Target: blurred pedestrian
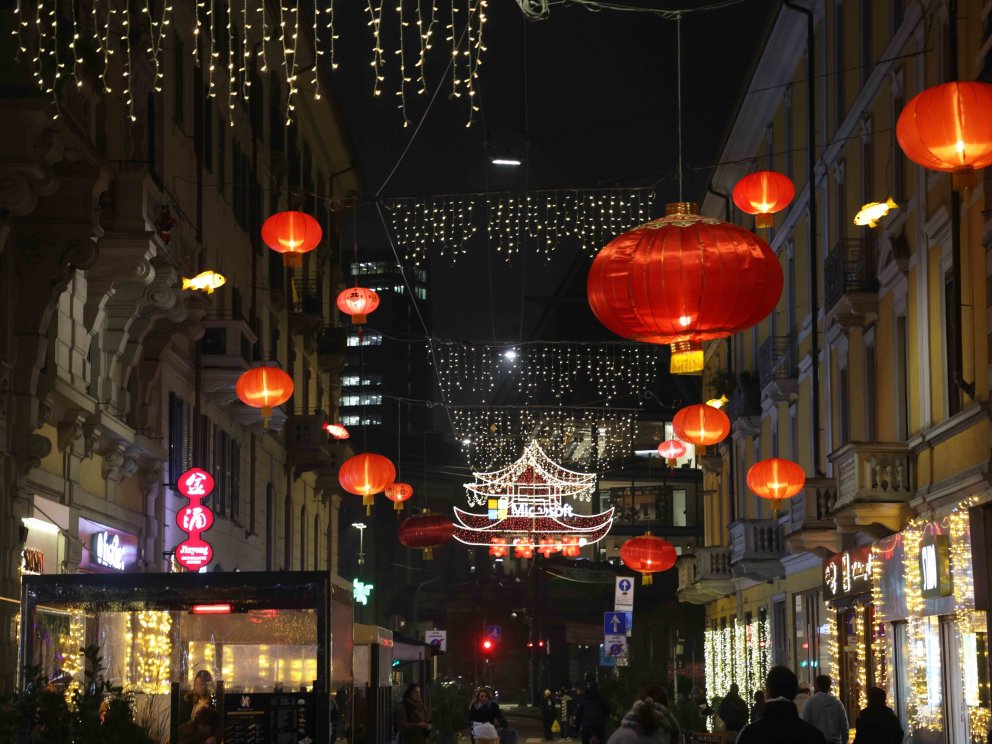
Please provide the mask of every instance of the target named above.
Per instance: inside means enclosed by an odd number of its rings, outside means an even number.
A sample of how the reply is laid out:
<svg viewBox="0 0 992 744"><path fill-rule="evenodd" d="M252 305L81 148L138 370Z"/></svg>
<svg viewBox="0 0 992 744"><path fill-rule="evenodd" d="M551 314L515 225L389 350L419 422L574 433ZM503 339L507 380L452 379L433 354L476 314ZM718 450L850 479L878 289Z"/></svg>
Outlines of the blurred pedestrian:
<svg viewBox="0 0 992 744"><path fill-rule="evenodd" d="M748 723L748 706L739 693L739 687L736 683L732 683L718 710L718 714L724 722L726 732L740 732Z"/></svg>
<svg viewBox="0 0 992 744"><path fill-rule="evenodd" d="M395 724L398 736L398 744L427 744L431 728L428 712L424 703L420 686L416 683L411 683L405 690L402 699L395 712Z"/></svg>
<svg viewBox="0 0 992 744"><path fill-rule="evenodd" d="M569 721L573 706L571 697L566 688L561 688L558 693L559 705L559 719L561 726L561 734L562 738L571 738L572 733Z"/></svg>
<svg viewBox="0 0 992 744"><path fill-rule="evenodd" d="M754 702L750 711L750 722L753 723L760 719L763 715L764 711L764 692L761 690L756 690L753 695Z"/></svg>
<svg viewBox="0 0 992 744"><path fill-rule="evenodd" d="M541 710L544 739L548 741L553 740L553 734L552 727L555 720L555 708L550 689L545 689L543 698L541 702Z"/></svg>
<svg viewBox="0 0 992 744"><path fill-rule="evenodd" d="M598 684L594 680L588 682L587 687L576 708L576 720L582 744L599 744L605 741L605 727L610 715L609 703L598 688Z"/></svg>
<svg viewBox="0 0 992 744"><path fill-rule="evenodd" d="M886 705L886 696L885 691L877 687L869 687L867 691L867 707L862 710L856 722L856 732L854 744L902 744L904 733L898 718L892 709Z"/></svg>
<svg viewBox="0 0 992 744"><path fill-rule="evenodd" d="M485 723L493 726L498 734L499 730L507 728L507 722L498 705L493 698L491 691L486 688L481 688L476 691L469 709L468 718L472 726L472 734L473 742L479 739L493 738L489 736L480 736L480 730ZM491 733L487 728L486 733Z"/></svg>
<svg viewBox="0 0 992 744"><path fill-rule="evenodd" d="M765 681L765 705L763 718L747 726L740 733L735 744L822 744L826 744L823 734L814 726L800 719L794 701L798 691L798 681L795 674L785 666L775 666L769 671Z"/></svg>
<svg viewBox="0 0 992 744"><path fill-rule="evenodd" d="M667 706L667 695L663 688L654 685L641 688L631 708L623 717L619 728L615 730L606 744L681 744L681 732L677 721Z"/></svg>
<svg viewBox="0 0 992 744"><path fill-rule="evenodd" d="M815 692L803 708L802 719L818 728L823 734L828 744L847 744L849 736L849 725L847 715L843 705L835 696L830 693L832 681L828 675L819 675L814 680L814 686Z"/></svg>
<svg viewBox="0 0 992 744"><path fill-rule="evenodd" d="M799 691L795 699L795 704L800 717L802 716L803 710L810 697L810 689L808 683L801 681Z"/></svg>

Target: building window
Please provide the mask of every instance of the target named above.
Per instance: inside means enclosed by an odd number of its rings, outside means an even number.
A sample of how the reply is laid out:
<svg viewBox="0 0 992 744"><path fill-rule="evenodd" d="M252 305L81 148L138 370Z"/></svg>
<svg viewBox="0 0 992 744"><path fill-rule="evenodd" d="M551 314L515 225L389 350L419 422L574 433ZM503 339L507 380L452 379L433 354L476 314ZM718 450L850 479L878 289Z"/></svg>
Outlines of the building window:
<svg viewBox="0 0 992 744"><path fill-rule="evenodd" d="M417 299L426 301L427 297L427 291L425 287L420 286L416 286L414 289L414 293Z"/></svg>
<svg viewBox="0 0 992 744"><path fill-rule="evenodd" d="M230 441L230 485L229 492L230 514L232 521L238 523L240 511L240 498L241 494L240 481L240 444L232 439Z"/></svg>
<svg viewBox="0 0 992 744"><path fill-rule="evenodd" d="M874 345L866 345L865 350L865 377L866 393L865 397L866 419L866 441L875 442L877 437L876 387L877 383L876 376L876 354Z"/></svg>
<svg viewBox="0 0 992 744"><path fill-rule="evenodd" d="M380 414L373 414L371 415L362 416L356 415L345 415L341 416L341 423L346 426L371 425L382 425L382 418Z"/></svg>
<svg viewBox="0 0 992 744"><path fill-rule="evenodd" d="M893 135L891 139L891 149L889 157L892 162L892 196L899 205L903 204L906 194L905 184L906 174L905 159L896 139ZM905 99L901 91L898 95L894 96L892 100L892 121L896 122L904 107Z"/></svg>
<svg viewBox="0 0 992 744"><path fill-rule="evenodd" d="M292 570L292 556L293 522L292 524L293 511L292 496L290 492L285 496L284 515L284 570Z"/></svg>
<svg viewBox="0 0 992 744"><path fill-rule="evenodd" d="M320 520L319 515L315 515L313 527L313 566L314 570L320 570L321 566L320 555Z"/></svg>
<svg viewBox="0 0 992 744"><path fill-rule="evenodd" d="M908 420L909 412L908 376L908 349L907 320L906 316L896 316L896 344L895 355L896 383L895 387L897 419L896 424L897 436L900 442L908 440L909 426Z"/></svg>
<svg viewBox="0 0 992 744"><path fill-rule="evenodd" d="M300 516L300 527L299 556L300 554L299 567L300 570L306 570L307 550L307 511L305 505L301 507Z"/></svg>
<svg viewBox="0 0 992 744"><path fill-rule="evenodd" d="M837 241L845 240L850 219L848 215L848 201L846 189L846 185L845 162L839 162L836 167L834 182L835 186L835 217L836 221L835 228Z"/></svg>
<svg viewBox="0 0 992 744"><path fill-rule="evenodd" d="M371 332L366 332L360 340L357 333L347 335L347 347L366 346L381 346L383 338L381 333Z"/></svg>
<svg viewBox="0 0 992 744"><path fill-rule="evenodd" d="M390 265L383 261L375 261L371 262L353 262L349 265L352 276L373 276L387 273L390 269Z"/></svg>
<svg viewBox="0 0 992 744"><path fill-rule="evenodd" d="M944 276L943 292L945 353L945 363L948 407L947 416L953 416L961 410L961 392L952 372L956 367L956 358L957 346L960 342L960 330L955 328L955 310L956 296L953 272L949 271Z"/></svg>
<svg viewBox="0 0 992 744"><path fill-rule="evenodd" d="M872 138L871 120L867 119L863 122L864 130L862 137L862 156L861 160L862 180L862 189L863 203L867 203L874 200L873 193L873 174L874 162Z"/></svg>
<svg viewBox="0 0 992 744"><path fill-rule="evenodd" d="M839 129L845 117L846 112L845 89L845 35L843 5L842 1L838 0L834 4L834 65L835 95L835 128Z"/></svg>
<svg viewBox="0 0 992 744"><path fill-rule="evenodd" d="M192 467L192 431L190 410L187 404L178 396L170 391L169 396L169 472L170 481L175 484L181 474Z"/></svg>
<svg viewBox="0 0 992 744"><path fill-rule="evenodd" d="M784 107L784 143L785 173L795 181L797 176L793 171L794 164L792 151L794 146L794 112L792 99L793 95L793 90L790 84L786 89Z"/></svg>
<svg viewBox="0 0 992 744"><path fill-rule="evenodd" d="M340 407L350 407L366 405L382 405L382 398L381 394L362 394L360 395L348 395L342 396L340 403Z"/></svg>
<svg viewBox="0 0 992 744"><path fill-rule="evenodd" d="M862 43L861 54L861 74L860 78L863 86L867 81L871 73L872 57L872 8L874 4L874 0L862 0L861 5L861 39Z"/></svg>
<svg viewBox="0 0 992 744"><path fill-rule="evenodd" d="M849 384L849 376L847 367L846 366L839 369L839 379L838 383L839 389L838 431L837 446L845 444L850 441L850 418L849 409L850 403Z"/></svg>
<svg viewBox="0 0 992 744"><path fill-rule="evenodd" d="M274 562L275 525L274 520L275 515L274 510L275 493L273 484L270 481L266 486L266 505L265 528L266 550L265 554L266 570L269 571L273 570Z"/></svg>

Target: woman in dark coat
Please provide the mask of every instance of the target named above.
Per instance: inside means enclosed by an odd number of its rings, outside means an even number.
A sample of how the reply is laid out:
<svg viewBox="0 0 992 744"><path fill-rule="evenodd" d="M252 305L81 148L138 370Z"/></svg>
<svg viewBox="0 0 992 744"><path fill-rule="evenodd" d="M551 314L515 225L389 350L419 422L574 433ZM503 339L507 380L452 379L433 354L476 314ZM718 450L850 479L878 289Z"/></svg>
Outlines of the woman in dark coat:
<svg viewBox="0 0 992 744"><path fill-rule="evenodd" d="M891 708L886 705L886 698L885 691L877 687L870 687L867 691L868 706L862 710L856 721L856 735L853 744L901 744L905 736L899 720Z"/></svg>
<svg viewBox="0 0 992 744"><path fill-rule="evenodd" d="M395 719L400 744L426 744L431 730L428 712L422 698L420 685L412 682L405 691L401 702L396 710Z"/></svg>
<svg viewBox="0 0 992 744"><path fill-rule="evenodd" d="M468 718L472 725L472 735L473 741L478 738L476 734L477 724L489 723L494 725L498 730L507 728L507 722L498 705L492 698L490 691L484 688L480 688L476 692L468 713Z"/></svg>

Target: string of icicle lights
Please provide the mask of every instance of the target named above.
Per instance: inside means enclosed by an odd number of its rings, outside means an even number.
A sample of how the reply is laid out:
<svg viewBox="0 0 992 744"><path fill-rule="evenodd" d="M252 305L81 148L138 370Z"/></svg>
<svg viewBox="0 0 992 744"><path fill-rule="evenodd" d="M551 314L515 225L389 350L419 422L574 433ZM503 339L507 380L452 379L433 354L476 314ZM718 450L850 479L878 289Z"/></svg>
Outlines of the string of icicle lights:
<svg viewBox="0 0 992 744"><path fill-rule="evenodd" d="M602 470L605 464L629 454L632 450L637 428L637 409L596 409L524 407L454 407L449 410L463 449L473 470L489 471L505 467L516 461L528 441L536 440L551 459L579 470Z"/></svg>
<svg viewBox="0 0 992 744"><path fill-rule="evenodd" d="M651 188L614 188L488 193L407 197L383 200L389 211L395 239L407 262L418 265L432 252L455 259L475 245L492 246L509 260L527 244L540 254L549 255L564 242L574 241L586 252L593 253L619 234L650 219L654 193Z"/></svg>
<svg viewBox="0 0 992 744"><path fill-rule="evenodd" d="M164 73L161 44L176 20L187 16L175 13L171 0L17 0L14 32L18 46L17 59L30 63L36 84L58 106L67 89L94 85L105 93L122 93L131 121L137 121L144 97L151 91L161 92ZM279 75L289 89L282 104L288 122L292 121L301 83L299 73L305 71L309 94L318 101L322 94L318 72L322 65L338 69L336 12L343 0L279 0L278 6L265 0L191 0L190 28L175 32L196 64L203 66L207 96L226 101L231 125L236 101L247 103L262 92L251 88L255 75ZM450 59L450 98L468 101L468 127L475 119L479 72L486 49L484 38L488 0L361 0L371 38L370 64L373 70L373 95L380 96L390 84L405 126L409 124L406 96L427 94L426 66L430 55ZM386 50L384 38L390 38L392 48Z"/></svg>
<svg viewBox="0 0 992 744"><path fill-rule="evenodd" d="M571 344L473 345L454 342L434 343L432 351L430 343L425 345L429 361L436 361L438 376L446 399L476 403L483 402L501 386L511 387L516 400L540 400L567 403L575 390L583 390L599 399L609 400L625 394L637 394L665 374L668 350L656 345L603 344Z"/></svg>

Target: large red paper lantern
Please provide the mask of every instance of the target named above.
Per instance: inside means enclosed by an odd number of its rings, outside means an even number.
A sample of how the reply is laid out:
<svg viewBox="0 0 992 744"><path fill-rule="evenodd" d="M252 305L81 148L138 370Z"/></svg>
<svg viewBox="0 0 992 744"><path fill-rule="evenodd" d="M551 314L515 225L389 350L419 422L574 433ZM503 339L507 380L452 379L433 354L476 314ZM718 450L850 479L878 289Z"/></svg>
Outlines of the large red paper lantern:
<svg viewBox="0 0 992 744"><path fill-rule="evenodd" d="M357 286L343 290L337 297L337 307L341 312L351 316L353 325L361 325L366 323L368 314L377 309L380 303L380 298L374 290Z"/></svg>
<svg viewBox="0 0 992 744"><path fill-rule="evenodd" d="M400 543L406 547L423 549L423 560L431 560L433 556L433 549L442 546L451 540L454 532L454 526L450 518L435 514L425 513L421 515L409 517L399 525L398 534Z"/></svg>
<svg viewBox="0 0 992 744"><path fill-rule="evenodd" d="M394 511L402 511L404 502L412 498L414 491L413 487L409 484L402 482L394 482L385 489L385 495L390 501L394 502Z"/></svg>
<svg viewBox="0 0 992 744"><path fill-rule="evenodd" d="M624 565L642 574L642 582L645 586L653 584L653 573L665 571L673 567L677 560L677 554L673 545L667 541L652 535L648 532L644 535L630 539L621 546L620 554Z"/></svg>
<svg viewBox="0 0 992 744"><path fill-rule="evenodd" d="M272 250L282 254L284 265L288 267L302 267L302 255L315 249L322 239L322 230L317 220L308 214L297 211L283 211L270 216L263 224L261 232L263 241Z"/></svg>
<svg viewBox="0 0 992 744"><path fill-rule="evenodd" d="M795 187L790 178L774 171L759 171L743 177L734 187L732 194L735 205L744 212L755 216L755 227L759 229L771 228L774 224L774 214L784 209L794 199Z"/></svg>
<svg viewBox="0 0 992 744"><path fill-rule="evenodd" d="M806 476L801 466L792 461L780 458L770 458L757 462L749 468L746 479L748 487L759 497L771 501L773 512L777 515L783 500L790 499L801 491L805 484Z"/></svg>
<svg viewBox="0 0 992 744"><path fill-rule="evenodd" d="M694 404L683 408L673 416L672 427L675 435L680 439L698 446L707 446L719 443L730 433L731 425L728 417L722 410L705 404Z"/></svg>
<svg viewBox="0 0 992 744"><path fill-rule="evenodd" d="M900 115L896 125L896 135L901 148L910 160L928 169L953 173L954 189L968 188L976 183L976 171L992 164L992 84L976 82L949 82L924 90L907 103Z"/></svg>
<svg viewBox="0 0 992 744"><path fill-rule="evenodd" d="M371 508L374 503L374 495L383 491L395 481L396 475L395 467L389 459L381 455L370 453L362 453L354 456L345 461L339 469L339 481L343 489L355 495L362 495L367 514L371 514Z"/></svg>
<svg viewBox="0 0 992 744"><path fill-rule="evenodd" d="M676 460L680 457L684 456L687 450L684 443L676 439L671 439L661 443L658 448L659 455L666 460L666 462L670 467L674 467Z"/></svg>
<svg viewBox="0 0 992 744"><path fill-rule="evenodd" d="M703 354L700 342L733 335L760 322L775 308L783 288L783 273L777 256L763 239L743 228L698 214L693 203L668 204L666 216L630 230L608 243L594 259L588 278L587 293L591 309L602 324L620 336L642 342L673 345L671 371L675 373L697 373L702 370Z"/></svg>
<svg viewBox="0 0 992 744"><path fill-rule="evenodd" d="M247 405L260 409L263 425L267 427L274 408L284 403L293 395L294 385L292 378L280 368L269 366L260 366L245 371L239 378L236 384L236 393L240 400Z"/></svg>

